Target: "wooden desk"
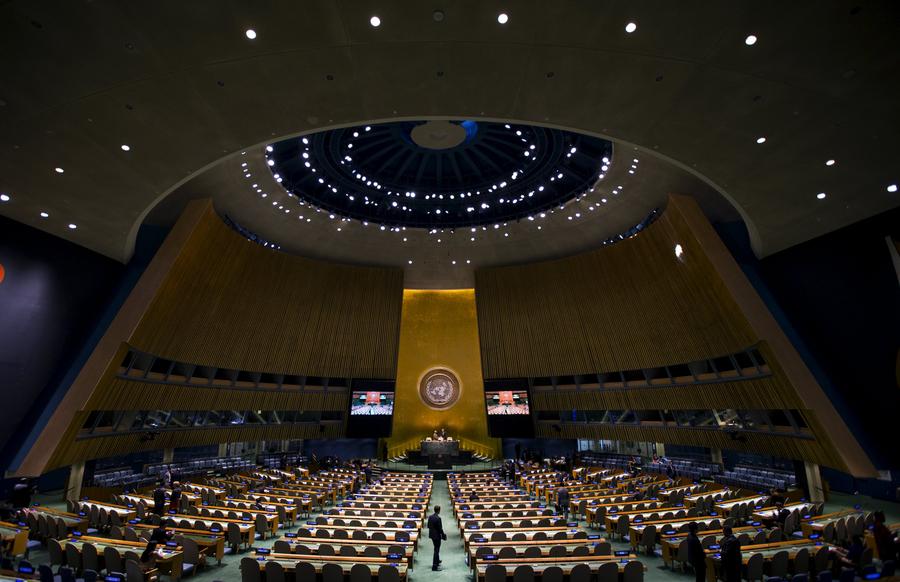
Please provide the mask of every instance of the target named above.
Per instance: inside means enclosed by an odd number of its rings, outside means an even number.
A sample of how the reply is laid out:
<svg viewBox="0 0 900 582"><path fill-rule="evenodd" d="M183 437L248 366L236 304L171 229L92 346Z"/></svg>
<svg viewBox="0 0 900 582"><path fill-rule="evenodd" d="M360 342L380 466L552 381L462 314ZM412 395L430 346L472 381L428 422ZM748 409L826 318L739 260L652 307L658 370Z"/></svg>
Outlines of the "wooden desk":
<svg viewBox="0 0 900 582"><path fill-rule="evenodd" d="M226 532L214 532L203 530L173 527L166 527L167 531L170 531L177 535L189 538L196 542L199 548L204 551L205 555L215 558L219 564L224 556L225 538ZM156 526L149 524L129 524L128 527L132 527L137 530L148 531L152 531Z"/></svg>
<svg viewBox="0 0 900 582"><path fill-rule="evenodd" d="M534 571L536 576L540 576L546 568L557 566L562 569L564 576L568 576L574 567L581 564L586 564L591 569L592 575L596 575L602 564L611 563L617 564L619 573L623 573L626 563L634 561L641 565L642 571L647 569L641 562L626 558L623 560L617 557L595 556L585 556L550 558L532 558L527 560L513 559L501 559L490 561L482 560L476 568L477 580L484 580L487 568L491 565L496 564L504 566L507 572L507 576L511 576L517 567L524 565L530 566Z"/></svg>
<svg viewBox="0 0 900 582"><path fill-rule="evenodd" d="M103 568L105 568L104 562L103 549L107 547L113 547L121 553L132 551L141 555L146 548L146 542L135 542L88 536L69 538L61 542L64 552L67 545L72 545L81 553L83 544L93 544L97 549L98 559ZM183 571L183 552L177 549L173 550L160 543L156 550L156 565L161 566L162 571L167 571L174 580L180 579Z"/></svg>
<svg viewBox="0 0 900 582"><path fill-rule="evenodd" d="M330 556L325 559L306 556L302 559L297 559L291 555L274 554L267 556L260 556L254 561L263 572L265 563L271 561L280 563L287 573L292 572L298 562L305 562L311 564L320 576L325 564L335 564L341 567L345 577L349 576L351 569L355 564L360 563L368 566L373 578L377 580L378 569L384 565L390 565L396 567L402 580L407 578L407 564L403 562L396 564L388 562L382 558L351 557L343 556Z"/></svg>
<svg viewBox="0 0 900 582"><path fill-rule="evenodd" d="M298 538L294 537L290 538L285 537L284 540L291 544L293 550L287 554L283 552L278 555L294 555L303 556L319 554L319 547L325 545L334 548L338 556L341 547L347 546L356 548L358 556L362 556L366 548L378 548L384 558L392 546L398 546L403 549L403 558L412 570L415 547L414 542L391 542L375 540L340 539L330 539L308 537ZM308 549L308 552L297 551L296 546L303 546Z"/></svg>
<svg viewBox="0 0 900 582"><path fill-rule="evenodd" d="M789 555L789 567L797 553L800 549L805 548L809 550L810 562L822 546L829 550L832 546L809 540L798 539L774 543L745 546L741 547L742 563L745 567L752 554L759 554L763 555L764 562L768 562L777 552L787 551ZM718 577L717 573L721 568L721 558L718 550L706 550L707 578L708 582L715 582Z"/></svg>
<svg viewBox="0 0 900 582"><path fill-rule="evenodd" d="M13 557L23 555L27 548L28 537L30 532L29 527L17 524L19 523L0 522L0 536L2 536L2 543L5 554Z"/></svg>

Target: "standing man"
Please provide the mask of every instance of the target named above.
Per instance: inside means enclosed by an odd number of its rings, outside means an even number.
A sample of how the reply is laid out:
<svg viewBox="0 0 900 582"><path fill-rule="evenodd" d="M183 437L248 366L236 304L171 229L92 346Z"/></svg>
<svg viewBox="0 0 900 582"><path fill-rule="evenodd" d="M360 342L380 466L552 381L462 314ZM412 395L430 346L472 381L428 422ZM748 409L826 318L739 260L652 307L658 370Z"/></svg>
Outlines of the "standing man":
<svg viewBox="0 0 900 582"><path fill-rule="evenodd" d="M706 565L705 552L701 542L697 534L698 526L696 522L689 522L688 527L689 532L687 539L688 561L694 570L696 582L705 582L706 574Z"/></svg>
<svg viewBox="0 0 900 582"><path fill-rule="evenodd" d="M182 489L178 481L174 481L172 485L172 492L170 496L170 505L168 509L178 511L181 498L182 498Z"/></svg>
<svg viewBox="0 0 900 582"><path fill-rule="evenodd" d="M161 516L165 514L166 491L161 481L159 481L153 493L154 508L153 513Z"/></svg>
<svg viewBox="0 0 900 582"><path fill-rule="evenodd" d="M733 531L730 525L722 528L724 536L721 542L721 562L723 571L722 576L725 582L741 582L741 570L742 558L740 541L733 535Z"/></svg>
<svg viewBox="0 0 900 582"><path fill-rule="evenodd" d="M556 490L557 498L557 513L564 515L565 519L568 520L570 496L567 488L565 482L561 480Z"/></svg>
<svg viewBox="0 0 900 582"><path fill-rule="evenodd" d="M447 537L442 528L442 521L440 515L440 506L435 506L433 514L429 518L427 524L429 532L429 537L433 543L434 549L432 571L440 571L440 549L442 540L446 540Z"/></svg>

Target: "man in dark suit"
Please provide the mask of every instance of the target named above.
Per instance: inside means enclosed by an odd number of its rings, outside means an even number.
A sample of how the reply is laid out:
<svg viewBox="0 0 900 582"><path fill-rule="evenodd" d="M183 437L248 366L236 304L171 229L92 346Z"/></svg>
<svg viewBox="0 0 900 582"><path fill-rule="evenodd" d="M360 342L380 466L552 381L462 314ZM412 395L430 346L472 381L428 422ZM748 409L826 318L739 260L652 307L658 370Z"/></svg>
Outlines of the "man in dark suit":
<svg viewBox="0 0 900 582"><path fill-rule="evenodd" d="M568 519L570 497L568 490L564 481L561 480L556 490L557 498L557 513L564 515L565 519Z"/></svg>
<svg viewBox="0 0 900 582"><path fill-rule="evenodd" d="M690 522L688 526L689 532L687 539L687 546L688 560L694 571L697 582L705 582L706 572L706 567L705 552L701 542L697 534L698 526L696 522Z"/></svg>
<svg viewBox="0 0 900 582"><path fill-rule="evenodd" d="M166 491L161 481L159 481L153 493L154 508L153 513L161 516L165 514Z"/></svg>
<svg viewBox="0 0 900 582"><path fill-rule="evenodd" d="M435 506L433 514L429 518L427 524L429 532L429 538L432 540L434 548L432 571L440 571L440 548L442 540L446 540L447 537L442 528L442 521L440 515L440 506Z"/></svg>
<svg viewBox="0 0 900 582"><path fill-rule="evenodd" d="M741 582L741 572L742 558L740 541L733 535L733 531L731 527L727 526L722 528L724 536L721 542L721 550L722 578L727 582Z"/></svg>

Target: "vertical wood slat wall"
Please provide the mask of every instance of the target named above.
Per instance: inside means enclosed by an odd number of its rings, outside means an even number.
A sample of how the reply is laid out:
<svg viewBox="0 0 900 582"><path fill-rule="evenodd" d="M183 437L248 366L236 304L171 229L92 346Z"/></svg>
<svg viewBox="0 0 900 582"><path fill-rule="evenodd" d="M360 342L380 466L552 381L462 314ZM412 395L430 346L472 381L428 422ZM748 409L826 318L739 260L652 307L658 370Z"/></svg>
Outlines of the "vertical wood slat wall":
<svg viewBox="0 0 900 582"><path fill-rule="evenodd" d="M210 209L195 231L129 343L139 349L169 359L225 368L330 377L395 378L404 274L400 269L350 266L307 259L269 250L249 241L227 227Z"/></svg>
<svg viewBox="0 0 900 582"><path fill-rule="evenodd" d="M519 266L480 269L476 271L476 299L485 378L537 377L658 367L738 352L756 343L757 339L709 260L703 254L679 214L665 211L659 219L633 238L597 250L561 259ZM674 250L677 243L684 249L683 261L677 260Z"/></svg>

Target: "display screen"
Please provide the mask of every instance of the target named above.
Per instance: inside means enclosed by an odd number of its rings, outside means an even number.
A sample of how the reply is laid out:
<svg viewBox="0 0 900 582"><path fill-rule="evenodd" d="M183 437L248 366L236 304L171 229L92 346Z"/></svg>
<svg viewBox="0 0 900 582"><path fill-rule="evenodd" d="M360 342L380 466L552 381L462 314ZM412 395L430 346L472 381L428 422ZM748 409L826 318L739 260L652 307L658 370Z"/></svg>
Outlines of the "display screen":
<svg viewBox="0 0 900 582"><path fill-rule="evenodd" d="M485 391L487 410L488 416L511 415L530 415L528 396L527 390L501 390L497 391Z"/></svg>
<svg viewBox="0 0 900 582"><path fill-rule="evenodd" d="M351 412L351 416L389 416L393 414L394 396L394 392L364 391L352 391Z"/></svg>

